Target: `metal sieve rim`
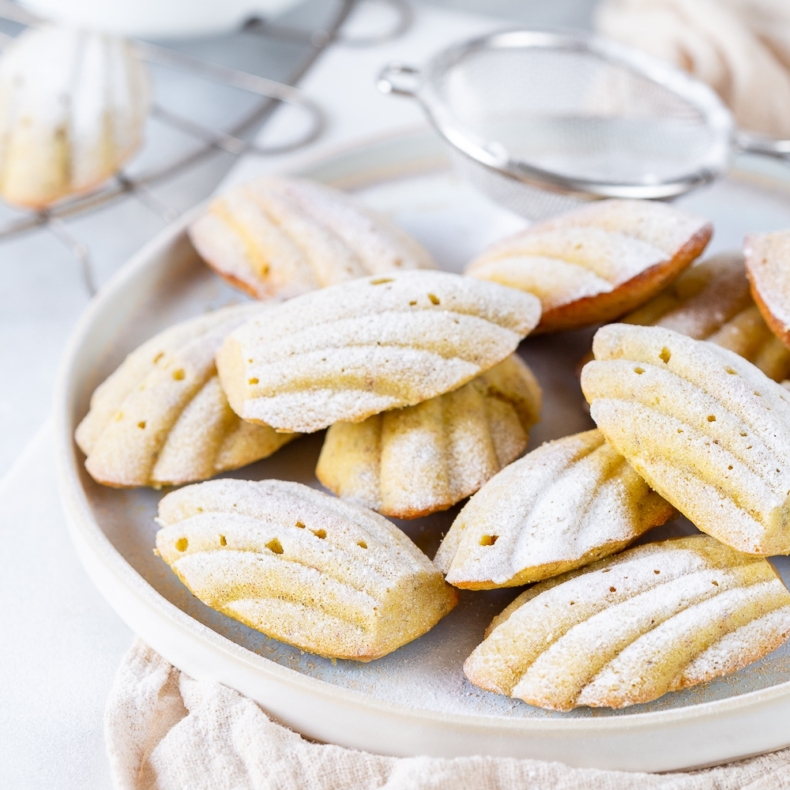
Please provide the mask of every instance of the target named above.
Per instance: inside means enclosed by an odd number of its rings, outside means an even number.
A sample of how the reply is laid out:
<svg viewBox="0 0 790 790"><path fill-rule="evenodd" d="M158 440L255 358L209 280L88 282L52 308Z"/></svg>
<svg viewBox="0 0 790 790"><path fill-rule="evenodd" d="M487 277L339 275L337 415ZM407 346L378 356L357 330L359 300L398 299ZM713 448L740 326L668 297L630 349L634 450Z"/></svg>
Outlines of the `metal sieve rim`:
<svg viewBox="0 0 790 790"><path fill-rule="evenodd" d="M728 168L736 143L736 132L732 114L711 88L672 65L640 51L591 33L558 29L509 29L474 38L448 47L435 55L420 69L399 63L389 63L378 75L377 86L381 92L412 97L420 103L430 122L447 143L476 163L498 174L535 187L583 199L598 198L663 199L679 196L714 180ZM452 109L441 96L438 87L446 74L470 55L494 49L548 49L590 54L620 66L661 86L684 99L699 112L712 135L712 142L696 168L681 177L645 182L629 183L569 176L512 158L504 151L480 139L455 121Z"/></svg>

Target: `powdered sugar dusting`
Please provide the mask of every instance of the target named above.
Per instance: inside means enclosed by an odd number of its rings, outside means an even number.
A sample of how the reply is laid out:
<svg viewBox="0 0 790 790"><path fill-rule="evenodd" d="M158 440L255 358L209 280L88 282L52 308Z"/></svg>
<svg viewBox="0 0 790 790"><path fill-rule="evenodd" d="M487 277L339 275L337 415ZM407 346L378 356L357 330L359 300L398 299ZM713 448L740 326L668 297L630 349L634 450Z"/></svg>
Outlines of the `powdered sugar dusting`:
<svg viewBox="0 0 790 790"><path fill-rule="evenodd" d="M786 521L790 488L790 399L786 390L769 379L755 367L730 351L657 327L607 325L596 334L593 348L598 360L585 366L581 385L591 405L591 414L607 438L635 467L651 485L705 531L742 550L759 553L782 553L788 550ZM739 534L721 521L722 496L730 500L760 530Z"/></svg>
<svg viewBox="0 0 790 790"><path fill-rule="evenodd" d="M617 200L605 200L591 203L581 208L540 224L541 228L584 227L596 227L616 233L623 233L663 250L665 255L671 257L694 236L712 228L709 221L688 212L659 201Z"/></svg>
<svg viewBox="0 0 790 790"><path fill-rule="evenodd" d="M524 363L513 355L485 374L454 391L411 407L393 410L355 425L337 424L329 428L316 473L323 484L339 495L362 503L387 515L403 518L413 518L447 508L475 491L488 479L525 449L530 428L540 411L540 391L534 377Z"/></svg>
<svg viewBox="0 0 790 790"><path fill-rule="evenodd" d="M540 299L544 311L554 309L581 299L612 292L613 284L581 265L545 255L524 256L519 249L508 256L489 260L477 260L467 270L467 274L531 293Z"/></svg>
<svg viewBox="0 0 790 790"><path fill-rule="evenodd" d="M218 198L190 228L190 236L200 253L216 271L259 298L289 297L363 276L419 268L434 268L430 256L417 242L384 217L377 214L339 190L306 180L280 177L265 177L236 187Z"/></svg>
<svg viewBox="0 0 790 790"><path fill-rule="evenodd" d="M790 272L787 266L787 261L790 254L790 231L779 231L771 233L747 235L744 246L747 268L757 300L762 302L769 313L768 320L772 316L777 324L781 325L783 334L790 332Z"/></svg>
<svg viewBox="0 0 790 790"><path fill-rule="evenodd" d="M541 330L568 328L613 319L639 304L662 287L672 275L686 267L702 251L711 233L711 225L693 216L664 205L657 206L649 201L627 201L611 200L574 210L553 219L534 224L521 233L492 245L468 266L466 273L534 293L542 300L543 314ZM582 299L587 301L583 308L577 308ZM604 298L616 293L618 298Z"/></svg>
<svg viewBox="0 0 790 790"><path fill-rule="evenodd" d="M341 238L361 262L366 274L380 274L401 269L434 268L434 264L426 250L415 240L384 216L365 206L346 194L318 182L302 179L270 178L266 179L264 188L290 196L303 215L307 215Z"/></svg>
<svg viewBox="0 0 790 790"><path fill-rule="evenodd" d="M230 408L217 378L214 356L227 333L263 309L260 305L246 305L217 311L172 327L159 334L131 353L121 365L92 395L90 411L77 428L76 440L87 456L86 467L93 477L106 484L117 486L159 485L204 479L226 469L233 469L267 456L294 437L288 434L278 434L266 426L252 426L245 431L245 441L234 445L229 453L225 443L228 438L241 430L241 421Z"/></svg>
<svg viewBox="0 0 790 790"><path fill-rule="evenodd" d="M725 635L688 664L678 681L677 686L682 687L708 681L712 679L738 670L760 657L767 648L777 647L785 641L790 634L790 606L781 606Z"/></svg>
<svg viewBox="0 0 790 790"><path fill-rule="evenodd" d="M147 71L126 41L110 35L58 26L27 29L5 48L0 66L0 85L3 139L0 149L0 192L8 202L41 208L66 195L91 188L115 173L140 145L149 104Z"/></svg>
<svg viewBox="0 0 790 790"><path fill-rule="evenodd" d="M770 579L770 574L740 574L733 571L700 573L688 579L678 593L665 589L655 609L681 609L638 637L612 659L580 693L578 704L620 706L648 700L670 689L681 687L681 681L667 683L668 676L673 682L691 660L699 661L700 655L712 643L719 643L719 649L737 647L737 642L721 643L720 639L732 629L748 625L753 619L778 606L787 606L790 602L790 594L777 578ZM755 646L752 652L753 660L760 657L783 641L782 631L787 632L787 620L782 624L773 622L774 630L778 624L781 629L779 634L769 631L763 634L767 639ZM656 610L646 612L643 607L641 617L651 616L658 622L661 618ZM729 659L745 661L746 655L741 653ZM683 678L687 684L693 681L691 675ZM618 616L627 619L626 613L618 612ZM704 666L704 662L697 665L697 671Z"/></svg>
<svg viewBox="0 0 790 790"><path fill-rule="evenodd" d="M600 562L560 583L537 585L504 623L500 624L469 658L464 669L474 683L546 708L566 710L578 705L621 707L651 700L674 688L684 669L713 645L728 647L721 637L790 604L790 594L765 560L745 556L702 535L643 546ZM772 621L771 637L751 654L752 661L776 647L777 624L784 640L787 621Z"/></svg>
<svg viewBox="0 0 790 790"><path fill-rule="evenodd" d="M234 410L246 419L258 420L279 430L310 432L340 421L355 422L387 409L412 405L456 388L506 358L539 320L539 302L534 296L499 286L443 272L402 272L389 277L358 280L305 295L275 307L231 333L217 357L220 378Z"/></svg>
<svg viewBox="0 0 790 790"><path fill-rule="evenodd" d="M725 252L694 265L682 273L672 284L653 299L622 319L622 323L660 326L700 340L707 340L730 350L750 361L771 378L778 381L790 375L790 352L774 335L765 323L751 297L742 254L738 252Z"/></svg>
<svg viewBox="0 0 790 790"><path fill-rule="evenodd" d="M665 522L673 510L649 489L622 457L606 445L600 431L590 431L546 444L504 469L478 492L459 514L437 555L436 564L447 571L448 582L464 587L492 587L536 581L602 557L621 549L651 527Z"/></svg>
<svg viewBox="0 0 790 790"><path fill-rule="evenodd" d="M544 228L536 224L519 235L498 243L478 260L487 261L518 256L528 258L534 256L560 260L587 270L611 287L618 285L636 276L646 269L658 264L667 258L665 252L654 245L620 232L612 232L599 227L564 225L560 222L556 228ZM569 295L565 301L572 300Z"/></svg>
<svg viewBox="0 0 790 790"><path fill-rule="evenodd" d="M190 589L205 603L273 636L322 655L368 660L385 654L428 630L455 605L456 597L444 583L437 569L400 530L382 517L299 484L273 480L258 482L220 480L184 488L167 496L160 503L160 523L164 524L157 536L157 550Z"/></svg>

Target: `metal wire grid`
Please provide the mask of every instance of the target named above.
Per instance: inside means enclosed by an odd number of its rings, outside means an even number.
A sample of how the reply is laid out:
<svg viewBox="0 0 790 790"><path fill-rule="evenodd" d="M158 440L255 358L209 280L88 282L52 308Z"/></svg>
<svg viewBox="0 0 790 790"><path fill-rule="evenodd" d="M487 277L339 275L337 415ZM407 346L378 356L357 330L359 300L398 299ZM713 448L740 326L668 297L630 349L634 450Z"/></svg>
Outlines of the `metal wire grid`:
<svg viewBox="0 0 790 790"><path fill-rule="evenodd" d="M306 54L282 82L222 65L173 49L137 39L134 44L142 59L151 64L178 69L192 76L259 95L263 99L240 120L227 129L214 129L156 104L151 109L151 116L202 143L197 149L138 176L133 176L121 170L100 188L87 194L65 199L43 211L30 211L0 227L0 241L37 229L46 229L65 245L79 263L86 290L91 296L97 291L89 249L69 228L63 220L107 208L127 196L136 199L165 222L172 222L180 213L162 201L150 189L195 167L217 150L237 157L246 154L269 156L285 153L305 146L320 136L325 126L325 117L321 107L295 87L326 49L336 44L347 46L371 46L391 40L403 34L412 24L412 12L407 0L338 0L336 9L327 24L312 29L281 24L260 18L251 19L244 26L244 32L299 44L306 47ZM287 142L264 146L258 145L246 138L261 128L281 104L296 106L308 113L310 120L307 130ZM385 3L395 10L395 22L381 34L353 38L343 34L343 27L356 7L365 2ZM0 0L0 18L27 27L43 22L9 0ZM0 32L0 47L14 37Z"/></svg>

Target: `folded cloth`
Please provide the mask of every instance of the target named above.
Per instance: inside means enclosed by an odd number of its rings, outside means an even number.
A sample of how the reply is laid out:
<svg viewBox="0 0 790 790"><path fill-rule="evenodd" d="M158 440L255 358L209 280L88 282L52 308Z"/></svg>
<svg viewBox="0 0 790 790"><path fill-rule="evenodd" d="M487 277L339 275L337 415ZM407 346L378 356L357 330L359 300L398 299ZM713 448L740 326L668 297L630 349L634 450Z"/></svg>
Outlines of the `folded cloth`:
<svg viewBox="0 0 790 790"><path fill-rule="evenodd" d="M557 763L500 758L470 757L447 759L425 757L399 758L381 756L334 746L308 742L299 735L272 721L256 703L219 684L193 680L168 663L142 641L137 640L121 665L105 713L105 735L114 783L117 790L305 790L324 790L385 788L389 790L456 790L460 787L490 790L525 788L532 790L656 790L771 790L790 786L790 749L742 761L729 766L688 773L660 775L571 768Z"/></svg>
<svg viewBox="0 0 790 790"><path fill-rule="evenodd" d="M595 12L595 28L605 35L670 61L710 85L731 109L739 126L746 130L780 138L790 137L790 3L785 0L603 0Z"/></svg>

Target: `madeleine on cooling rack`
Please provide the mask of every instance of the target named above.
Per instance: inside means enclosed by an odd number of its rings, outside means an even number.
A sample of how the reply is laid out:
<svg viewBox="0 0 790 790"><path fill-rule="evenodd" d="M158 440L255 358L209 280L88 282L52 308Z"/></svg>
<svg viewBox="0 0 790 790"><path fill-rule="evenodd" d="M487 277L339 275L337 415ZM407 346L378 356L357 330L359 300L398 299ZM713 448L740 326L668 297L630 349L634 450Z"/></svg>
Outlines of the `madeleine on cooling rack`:
<svg viewBox="0 0 790 790"><path fill-rule="evenodd" d="M12 204L40 210L63 197L92 189L116 173L141 145L150 102L148 70L127 41L104 33L48 25L38 28L30 28L4 47L0 60L0 125L3 131L0 147L0 197Z"/></svg>

